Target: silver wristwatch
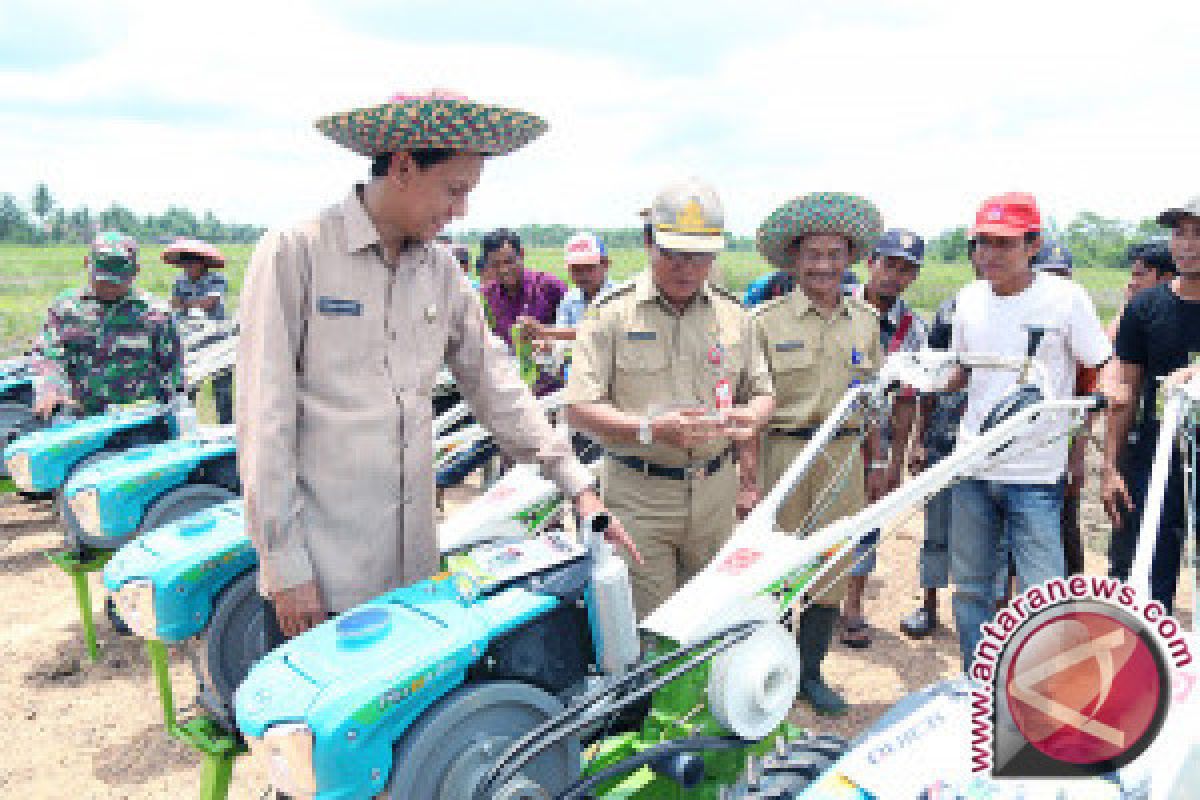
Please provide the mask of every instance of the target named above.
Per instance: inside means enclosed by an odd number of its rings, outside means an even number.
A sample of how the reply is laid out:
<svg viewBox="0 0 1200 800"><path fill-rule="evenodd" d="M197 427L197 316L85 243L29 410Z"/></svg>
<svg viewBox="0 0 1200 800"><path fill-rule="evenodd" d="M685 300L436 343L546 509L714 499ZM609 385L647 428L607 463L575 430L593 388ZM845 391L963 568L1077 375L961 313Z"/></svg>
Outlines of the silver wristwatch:
<svg viewBox="0 0 1200 800"><path fill-rule="evenodd" d="M638 443L644 446L652 445L653 437L652 421L650 417L643 417L639 424L637 435Z"/></svg>

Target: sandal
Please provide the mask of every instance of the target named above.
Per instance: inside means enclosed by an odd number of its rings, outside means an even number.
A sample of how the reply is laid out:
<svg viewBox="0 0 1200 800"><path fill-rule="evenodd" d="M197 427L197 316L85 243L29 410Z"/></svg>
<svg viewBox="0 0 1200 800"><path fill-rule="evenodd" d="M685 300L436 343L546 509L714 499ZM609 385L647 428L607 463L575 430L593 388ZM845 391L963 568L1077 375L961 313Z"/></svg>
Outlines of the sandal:
<svg viewBox="0 0 1200 800"><path fill-rule="evenodd" d="M865 619L860 618L853 620L848 620L845 622L841 639L842 644L853 649L865 649L869 647L872 642L868 633L869 628Z"/></svg>
<svg viewBox="0 0 1200 800"><path fill-rule="evenodd" d="M900 628L905 635L913 639L921 639L933 634L938 626L937 618L929 613L925 608L918 608L900 622Z"/></svg>

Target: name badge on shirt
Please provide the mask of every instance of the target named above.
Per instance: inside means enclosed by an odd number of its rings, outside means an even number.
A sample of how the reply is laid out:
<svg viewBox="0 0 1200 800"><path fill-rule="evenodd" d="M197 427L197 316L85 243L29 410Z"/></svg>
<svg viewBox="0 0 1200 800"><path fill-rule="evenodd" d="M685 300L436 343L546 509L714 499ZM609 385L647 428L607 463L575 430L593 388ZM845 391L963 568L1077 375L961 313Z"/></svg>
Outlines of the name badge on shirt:
<svg viewBox="0 0 1200 800"><path fill-rule="evenodd" d="M347 299L342 299L325 296L320 296L318 304L318 309L320 313L328 316L360 316L362 312L362 305L359 301Z"/></svg>
<svg viewBox="0 0 1200 800"><path fill-rule="evenodd" d="M649 341L656 340L657 336L656 331L629 331L627 334L627 339L633 341Z"/></svg>
<svg viewBox="0 0 1200 800"><path fill-rule="evenodd" d="M778 352L790 352L802 350L805 348L805 342L801 340L793 340L789 341L783 341L776 344L774 349Z"/></svg>

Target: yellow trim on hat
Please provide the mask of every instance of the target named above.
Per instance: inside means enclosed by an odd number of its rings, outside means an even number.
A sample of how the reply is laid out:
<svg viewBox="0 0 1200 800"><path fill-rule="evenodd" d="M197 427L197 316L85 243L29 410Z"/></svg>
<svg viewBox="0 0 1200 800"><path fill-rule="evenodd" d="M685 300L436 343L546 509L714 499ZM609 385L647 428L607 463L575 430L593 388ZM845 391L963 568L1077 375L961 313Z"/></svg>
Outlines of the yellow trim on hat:
<svg viewBox="0 0 1200 800"><path fill-rule="evenodd" d="M705 234L709 235L722 233L722 229L718 227L713 227L706 224L703 210L699 202L693 198L678 211L675 216L675 224L660 224L655 226L656 229L665 232L671 232L689 234Z"/></svg>

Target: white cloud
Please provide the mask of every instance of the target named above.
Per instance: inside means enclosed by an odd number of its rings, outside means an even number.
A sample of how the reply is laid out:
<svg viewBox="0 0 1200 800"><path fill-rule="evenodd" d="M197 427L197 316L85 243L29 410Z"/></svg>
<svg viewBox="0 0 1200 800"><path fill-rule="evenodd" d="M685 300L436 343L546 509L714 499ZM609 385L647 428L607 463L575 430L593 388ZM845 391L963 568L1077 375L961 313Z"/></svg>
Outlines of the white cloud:
<svg viewBox="0 0 1200 800"><path fill-rule="evenodd" d="M451 85L479 98L536 109L551 121L551 133L523 152L491 163L463 224L475 227L536 221L627 225L659 184L685 173L707 176L722 190L733 229L748 233L775 204L803 190L842 189L863 192L879 203L889 221L930 232L966 222L982 195L1018 188L1035 191L1048 212L1064 220L1082 208L1136 219L1195 191L1200 113L1194 82L1200 74L1200 54L1188 37L1200 21L1197 7L1149 3L1108 16L1096 4L1082 17L1078 5L1010 0L1003 10L974 4L915 3L902 15L789 16L787 4L745 7L770 21L751 42L743 36L709 52L707 66L691 73L652 69L688 44L663 33L662 52L644 60L571 48L568 34L560 47L421 41L420 29L363 31L343 23L332 8L303 3L213 3L184 17L177 5L131 1L113 9L104 51L64 66L0 73L0 190L24 192L45 179L66 206L118 201L145 212L177 202L239 220L281 224L337 200L366 164L323 140L310 126L321 113L380 100L398 88Z"/></svg>

